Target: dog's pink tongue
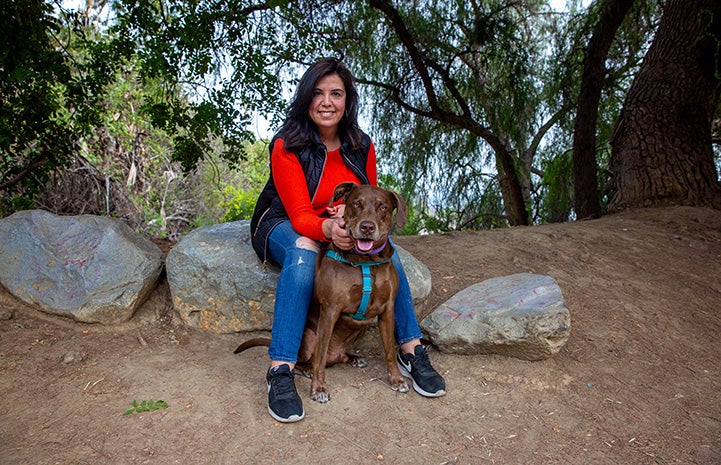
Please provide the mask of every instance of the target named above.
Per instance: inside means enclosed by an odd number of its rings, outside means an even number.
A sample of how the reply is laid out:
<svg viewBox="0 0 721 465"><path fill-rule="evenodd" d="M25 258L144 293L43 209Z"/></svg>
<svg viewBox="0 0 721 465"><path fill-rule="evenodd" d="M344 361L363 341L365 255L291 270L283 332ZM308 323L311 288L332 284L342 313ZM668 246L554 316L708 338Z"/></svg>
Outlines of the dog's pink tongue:
<svg viewBox="0 0 721 465"><path fill-rule="evenodd" d="M363 252L367 252L371 250L373 247L374 243L372 240L360 239L356 241L356 247L359 251Z"/></svg>

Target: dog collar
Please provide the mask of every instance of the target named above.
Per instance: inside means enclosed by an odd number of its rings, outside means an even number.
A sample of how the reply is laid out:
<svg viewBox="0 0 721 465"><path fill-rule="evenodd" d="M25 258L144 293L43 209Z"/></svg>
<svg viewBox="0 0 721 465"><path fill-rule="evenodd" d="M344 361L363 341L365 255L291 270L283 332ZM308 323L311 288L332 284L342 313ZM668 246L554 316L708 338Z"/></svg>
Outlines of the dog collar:
<svg viewBox="0 0 721 465"><path fill-rule="evenodd" d="M327 250L325 255L329 258L356 267L360 267L361 269L363 280L363 295L358 310L351 317L357 320L368 320L365 316L372 291L372 282L371 267L387 263L392 259L389 258L379 262L353 262L346 259L334 250Z"/></svg>

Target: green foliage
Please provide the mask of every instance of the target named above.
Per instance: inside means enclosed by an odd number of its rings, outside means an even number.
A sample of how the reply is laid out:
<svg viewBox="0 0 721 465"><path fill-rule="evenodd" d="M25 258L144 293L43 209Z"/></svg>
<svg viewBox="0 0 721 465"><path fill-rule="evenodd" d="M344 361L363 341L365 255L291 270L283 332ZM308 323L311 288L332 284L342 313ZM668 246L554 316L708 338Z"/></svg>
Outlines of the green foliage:
<svg viewBox="0 0 721 465"><path fill-rule="evenodd" d="M78 151L87 138L100 133L109 119L106 97L108 89L128 75L137 81L143 95L133 111L147 115L151 127L168 135L171 160L178 161L184 173L192 171L204 157L221 146L220 154L232 166L243 158L243 142L254 138L245 128L251 117L237 97L244 92L231 82L215 84L208 79L218 75L217 62L210 66L218 41L213 32L218 5L202 2L202 7L184 2L114 2L111 26L104 25L90 12L74 12L57 7L54 1L31 0L27 2L1 2L0 11L4 19L0 28L2 65L0 74L0 217L32 203L43 190L46 183L55 181L55 171L77 163ZM280 99L271 97L264 100L276 104ZM193 100L188 98L190 91L200 96ZM215 140L221 140L222 146L213 145ZM93 153L89 158L92 164L96 161ZM202 13L195 21L193 14Z"/></svg>
<svg viewBox="0 0 721 465"><path fill-rule="evenodd" d="M140 413L152 411L155 411L159 409L167 409L168 407L167 403L161 400L155 401L151 400L147 401L143 401L139 404L135 399L133 402L133 408L130 409L124 412L123 415L129 415L133 413Z"/></svg>
<svg viewBox="0 0 721 465"><path fill-rule="evenodd" d="M232 0L118 0L111 3L107 25L93 12L56 11L55 1L30 0L25 2L2 2L0 89L0 216L35 205L63 212L95 212L126 218L138 230L167 236L194 225L246 217L267 175L267 147L246 131L254 111L276 123L282 118L286 100L301 68L321 55L342 56L359 79L364 111L378 152L382 180L407 198L411 213L404 233L501 227L507 224L496 157L500 150L512 154L535 222L570 218L567 154L574 123L573 107L580 77L581 53L593 20L593 11L576 6L567 14L549 13L547 0L466 2L308 1L299 2ZM599 112L598 137L599 184L604 182L609 151L607 142L626 91L659 17L657 1L638 2L620 32L609 56L607 81ZM61 204L67 199L93 199L75 206ZM407 34L393 27L401 21Z"/></svg>
<svg viewBox="0 0 721 465"><path fill-rule="evenodd" d="M222 222L227 222L245 219L250 219L254 210L255 204L258 198L259 191L252 190L250 191L241 190L232 186L227 186L223 193L230 199L219 204L227 210L222 218Z"/></svg>
<svg viewBox="0 0 721 465"><path fill-rule="evenodd" d="M543 222L564 222L569 220L573 208L572 189L572 152L567 152L560 155L555 158L544 161L544 176L541 184L546 193L543 196L543 202L539 207L540 220Z"/></svg>
<svg viewBox="0 0 721 465"><path fill-rule="evenodd" d="M232 166L240 162L244 155L242 147L246 141L253 140L253 135L245 128L251 122L249 110L273 113L280 112L284 104L279 92L280 82L278 74L267 67L269 49L279 51L290 44L278 41L271 24L258 22L259 15L275 8L270 4L252 6L241 0L226 1L216 0L201 2L139 0L120 0L115 3L116 22L111 29L117 36L115 43L122 47L129 42L138 48L139 68L143 78L162 79L166 85L166 92L159 93L143 107L155 125L174 135L174 160L178 161L187 173L211 150L210 142L215 139L221 140L220 156ZM200 98L193 102L171 97L179 94L180 87L186 91L197 92Z"/></svg>
<svg viewBox="0 0 721 465"><path fill-rule="evenodd" d="M347 22L364 32L341 43L340 47L358 72L360 81L370 84L364 90L378 142L378 153L384 170L402 175L403 191L446 228L468 228L486 224L495 226L504 224L505 206L494 201L500 198L497 162L499 156L514 155L523 187L529 196L536 191L530 182L530 170L534 166L532 140L544 121L564 106L553 95L552 83L542 73L558 60L549 54L549 42L556 15L549 15L544 9L545 2L507 2L495 0L481 3L455 2L368 2L374 15L360 10L353 12ZM407 31L407 35L400 34L399 21Z"/></svg>
<svg viewBox="0 0 721 465"><path fill-rule="evenodd" d="M365 6L337 16L347 29L361 31L337 45L357 71L364 88L384 170L403 176L403 191L452 228L475 224L480 215L495 219L506 214L506 200L486 204L492 210L478 211L477 204L483 199L499 198L500 177L505 175L492 159L500 154L512 154L527 206L536 222L546 217L539 207L559 200L542 198L548 191L541 183L546 160L570 149L575 116L573 112L582 69L582 51L593 23L587 9L575 7L567 14L549 13L546 1L510 2L496 0L484 2L388 2L368 0ZM642 1L626 23L610 55L609 70L599 121L600 173L604 170L609 134L628 87L630 74L637 68L644 46L653 32L655 2Z"/></svg>
<svg viewBox="0 0 721 465"><path fill-rule="evenodd" d="M108 85L127 61L121 50L108 48L104 37L86 25L84 16L62 10L58 16L53 13L55 3L33 0L28 2L4 2L0 5L4 19L2 28L4 65L0 70L0 100L2 104L0 124L0 190L4 203L0 208L0 216L32 203L44 189L47 182L54 182L55 172L76 162L78 153L84 141L102 126L107 117L105 96Z"/></svg>
<svg viewBox="0 0 721 465"><path fill-rule="evenodd" d="M123 218L135 229L153 236L169 236L175 238L180 230L200 224L217 223L224 213L220 204L225 183L245 184L244 178L231 173L240 165L247 147L244 126L250 117L235 108L223 108L203 100L191 101L186 87L181 87L173 75L150 72L143 59L147 53L121 28L106 28L91 14L78 14L62 10L55 17L49 2L30 2L24 5L16 2L11 7L4 3L0 7L13 20L0 26L7 37L5 57L18 57L0 70L23 78L24 82L2 79L0 134L0 217L21 209L42 208L64 214L107 214ZM32 88L37 85L48 104L38 105L31 97L39 95ZM223 102L222 89L214 89L208 93ZM33 34L34 42L25 36ZM13 35L24 39L16 42Z"/></svg>
<svg viewBox="0 0 721 465"><path fill-rule="evenodd" d="M71 123L57 116L64 100L77 101L76 94L82 93L83 85L73 77L67 57L54 46L53 36L62 28L60 22L52 16L51 5L39 0L30 0L26 2L0 2L0 55L2 62L0 69L0 190L2 201L0 212L1 216L28 202L37 193L38 181L46 180L48 171L63 164L71 155L76 132Z"/></svg>
<svg viewBox="0 0 721 465"><path fill-rule="evenodd" d="M226 209L221 221L226 222L251 218L259 194L267 179L269 174L267 141L257 141L253 144L245 147L247 157L236 167L239 174L233 182L235 184L228 184L223 188L222 196L225 200L221 201L220 206Z"/></svg>

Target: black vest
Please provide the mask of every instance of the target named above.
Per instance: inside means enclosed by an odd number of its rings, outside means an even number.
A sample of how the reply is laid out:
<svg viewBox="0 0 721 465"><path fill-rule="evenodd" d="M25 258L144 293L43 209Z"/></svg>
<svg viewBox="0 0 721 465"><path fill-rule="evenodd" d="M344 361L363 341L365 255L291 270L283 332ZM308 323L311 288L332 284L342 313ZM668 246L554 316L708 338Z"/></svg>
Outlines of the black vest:
<svg viewBox="0 0 721 465"><path fill-rule="evenodd" d="M271 163L269 179L259 197L250 223L252 246L261 261L265 262L269 257L267 249L268 238L273 229L282 222L289 219L286 211L278 195L273 178L273 167ZM295 153L305 174L308 191L311 199L314 197L322 175L327 153L324 145L318 136L314 133L313 141ZM369 136L363 134L361 145L359 150L351 150L347 141L343 141L340 148L340 153L344 162L364 185L369 183L366 171L366 166L371 143ZM269 148L270 154L278 137L274 137L270 144Z"/></svg>

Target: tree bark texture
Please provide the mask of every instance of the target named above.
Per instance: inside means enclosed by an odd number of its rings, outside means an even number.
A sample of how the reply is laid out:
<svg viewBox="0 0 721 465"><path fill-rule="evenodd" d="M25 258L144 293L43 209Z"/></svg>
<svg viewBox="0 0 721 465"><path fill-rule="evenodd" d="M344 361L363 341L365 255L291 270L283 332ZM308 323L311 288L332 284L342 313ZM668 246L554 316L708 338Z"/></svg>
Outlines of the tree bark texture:
<svg viewBox="0 0 721 465"><path fill-rule="evenodd" d="M511 226L529 226L529 215L523 193L523 189L513 155L509 150L500 151L496 150L495 154L496 162L496 166L499 178L499 183L504 204L506 216L508 221Z"/></svg>
<svg viewBox="0 0 721 465"><path fill-rule="evenodd" d="M721 189L712 151L711 134L711 121L719 98L720 72L718 48L721 37L721 0L669 0L651 46L631 87L611 138L612 153L611 162L612 179L609 212L628 208L673 205L717 206Z"/></svg>
<svg viewBox="0 0 721 465"><path fill-rule="evenodd" d="M578 218L593 218L601 215L597 176L596 143L596 125L598 117L598 107L606 73L605 60L617 30L633 5L634 0L606 0L601 3L599 18L588 44L584 60L584 66L578 102L573 141L573 165L574 207Z"/></svg>

